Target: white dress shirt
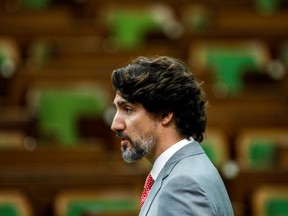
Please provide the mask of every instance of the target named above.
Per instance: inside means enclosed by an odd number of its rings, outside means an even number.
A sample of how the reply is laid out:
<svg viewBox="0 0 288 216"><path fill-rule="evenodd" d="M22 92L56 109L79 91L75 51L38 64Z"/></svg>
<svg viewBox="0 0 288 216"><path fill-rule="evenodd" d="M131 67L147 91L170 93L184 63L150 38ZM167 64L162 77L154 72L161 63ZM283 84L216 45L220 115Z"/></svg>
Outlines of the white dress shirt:
<svg viewBox="0 0 288 216"><path fill-rule="evenodd" d="M152 169L150 173L151 173L153 179L156 180L160 172L168 160L180 149L186 145L194 141L192 137L189 139L184 139L174 144L166 150L158 157L153 165Z"/></svg>

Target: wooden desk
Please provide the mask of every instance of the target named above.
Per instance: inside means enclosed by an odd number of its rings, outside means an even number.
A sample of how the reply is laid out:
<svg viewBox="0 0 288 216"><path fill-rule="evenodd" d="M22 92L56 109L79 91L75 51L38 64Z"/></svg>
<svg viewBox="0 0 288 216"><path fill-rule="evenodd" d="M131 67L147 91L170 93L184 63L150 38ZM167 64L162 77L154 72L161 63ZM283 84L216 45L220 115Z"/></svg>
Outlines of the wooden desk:
<svg viewBox="0 0 288 216"><path fill-rule="evenodd" d="M55 197L64 190L93 190L102 189L106 187L110 188L124 188L128 190L133 190L138 193L140 198L143 186L148 170L138 164L127 164L122 161L117 161L112 158L101 158L105 160L97 159L97 151L89 149L62 149L40 149L34 152L16 151L0 151L0 190L5 190L9 189L18 190L25 194L32 206L32 209L35 216L54 216L54 207Z"/></svg>
<svg viewBox="0 0 288 216"><path fill-rule="evenodd" d="M274 168L276 169L257 170L249 169L242 169L239 173L235 178L230 180L224 179L224 182L228 191L231 200L235 208L234 207L235 212L235 216L251 215L252 207L252 196L258 187L265 185L287 185L288 179L288 169Z"/></svg>

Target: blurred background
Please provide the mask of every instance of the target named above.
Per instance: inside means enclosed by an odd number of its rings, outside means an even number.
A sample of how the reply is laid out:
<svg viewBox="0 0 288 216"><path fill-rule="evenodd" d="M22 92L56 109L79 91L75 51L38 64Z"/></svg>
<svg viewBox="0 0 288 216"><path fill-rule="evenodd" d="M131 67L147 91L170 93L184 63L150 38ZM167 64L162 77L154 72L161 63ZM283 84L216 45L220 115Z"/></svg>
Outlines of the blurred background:
<svg viewBox="0 0 288 216"><path fill-rule="evenodd" d="M119 141L109 129L113 113L111 106L114 95L109 81L112 70L125 65L136 56L170 55L187 62L206 93L208 100L208 127L203 147L222 176L231 199L236 216L278 216L288 215L288 80L287 76L288 60L288 0L190 0L135 1L99 0L0 0L0 216L127 216L138 215L140 195L150 166L145 160L135 164L125 164L121 158Z"/></svg>

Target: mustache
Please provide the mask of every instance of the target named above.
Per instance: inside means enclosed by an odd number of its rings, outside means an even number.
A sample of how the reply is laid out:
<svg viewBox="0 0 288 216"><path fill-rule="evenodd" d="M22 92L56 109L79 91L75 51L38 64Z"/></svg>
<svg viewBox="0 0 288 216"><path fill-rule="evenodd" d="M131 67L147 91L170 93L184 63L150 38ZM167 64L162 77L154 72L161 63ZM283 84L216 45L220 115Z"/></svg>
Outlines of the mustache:
<svg viewBox="0 0 288 216"><path fill-rule="evenodd" d="M125 139L130 141L130 139L128 135L121 131L120 132L116 132L116 136L120 138Z"/></svg>

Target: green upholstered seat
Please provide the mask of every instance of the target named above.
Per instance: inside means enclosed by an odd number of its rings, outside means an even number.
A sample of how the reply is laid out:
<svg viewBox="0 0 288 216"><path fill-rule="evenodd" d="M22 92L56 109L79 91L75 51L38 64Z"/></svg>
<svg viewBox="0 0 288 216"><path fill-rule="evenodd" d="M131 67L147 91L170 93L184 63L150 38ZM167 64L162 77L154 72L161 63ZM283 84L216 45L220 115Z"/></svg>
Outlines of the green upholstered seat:
<svg viewBox="0 0 288 216"><path fill-rule="evenodd" d="M255 56L253 56L249 50L240 48L236 49L232 48L231 49L227 48L223 48L219 47L220 48L211 48L208 50L207 57L208 66L210 67L213 72L213 78L216 83L220 83L225 85L228 89L229 93L233 95L241 93L244 87L243 78L242 80L243 75L246 70L257 70L258 65Z"/></svg>
<svg viewBox="0 0 288 216"><path fill-rule="evenodd" d="M266 200L265 209L265 216L287 216L288 214L288 197L282 197L284 198L278 197L271 197Z"/></svg>
<svg viewBox="0 0 288 216"><path fill-rule="evenodd" d="M252 203L253 215L258 216L287 216L288 214L288 190L287 185L265 185L263 186L259 186L259 188L256 188L254 193L252 197Z"/></svg>
<svg viewBox="0 0 288 216"><path fill-rule="evenodd" d="M272 127L270 128L259 128L243 130L238 136L235 143L236 152L238 161L241 167L245 168L254 169L273 169L281 166L286 168L286 153L288 137L286 128L276 128Z"/></svg>
<svg viewBox="0 0 288 216"><path fill-rule="evenodd" d="M271 167L275 165L276 155L276 146L273 140L272 140L268 138L267 139L263 138L254 138L253 140L252 138L249 148L249 155L248 157L249 165L254 168L267 168Z"/></svg>
<svg viewBox="0 0 288 216"><path fill-rule="evenodd" d="M32 216L32 210L30 204L30 203L24 194L23 194L18 191L11 191L1 190L0 195L0 216Z"/></svg>
<svg viewBox="0 0 288 216"><path fill-rule="evenodd" d="M68 206L67 212L67 216L80 216L84 213L90 213L88 212L99 213L108 212L110 213L115 212L119 213L120 212L137 212L138 210L138 206L134 199L129 199L93 199L89 200L75 200L70 202Z"/></svg>
<svg viewBox="0 0 288 216"><path fill-rule="evenodd" d="M7 203L3 202L4 203L0 203L0 215L3 216L21 216L21 214L19 210L16 205L8 202Z"/></svg>
<svg viewBox="0 0 288 216"><path fill-rule="evenodd" d="M46 139L55 141L67 146L75 145L81 139L77 130L77 120L82 116L90 116L102 118L102 114L104 110L107 106L108 102L107 94L99 89L99 92L95 89L83 88L84 89L78 88L66 88L68 89L54 88L56 89L50 88L52 89L45 89L41 90L40 98L38 104L39 126L40 135L44 140Z"/></svg>
<svg viewBox="0 0 288 216"><path fill-rule="evenodd" d="M157 31L160 27L153 14L148 11L121 9L118 10L111 11L108 15L108 25L112 32L112 36L117 42L120 48L127 49L133 49L137 48L142 45L148 33Z"/></svg>

